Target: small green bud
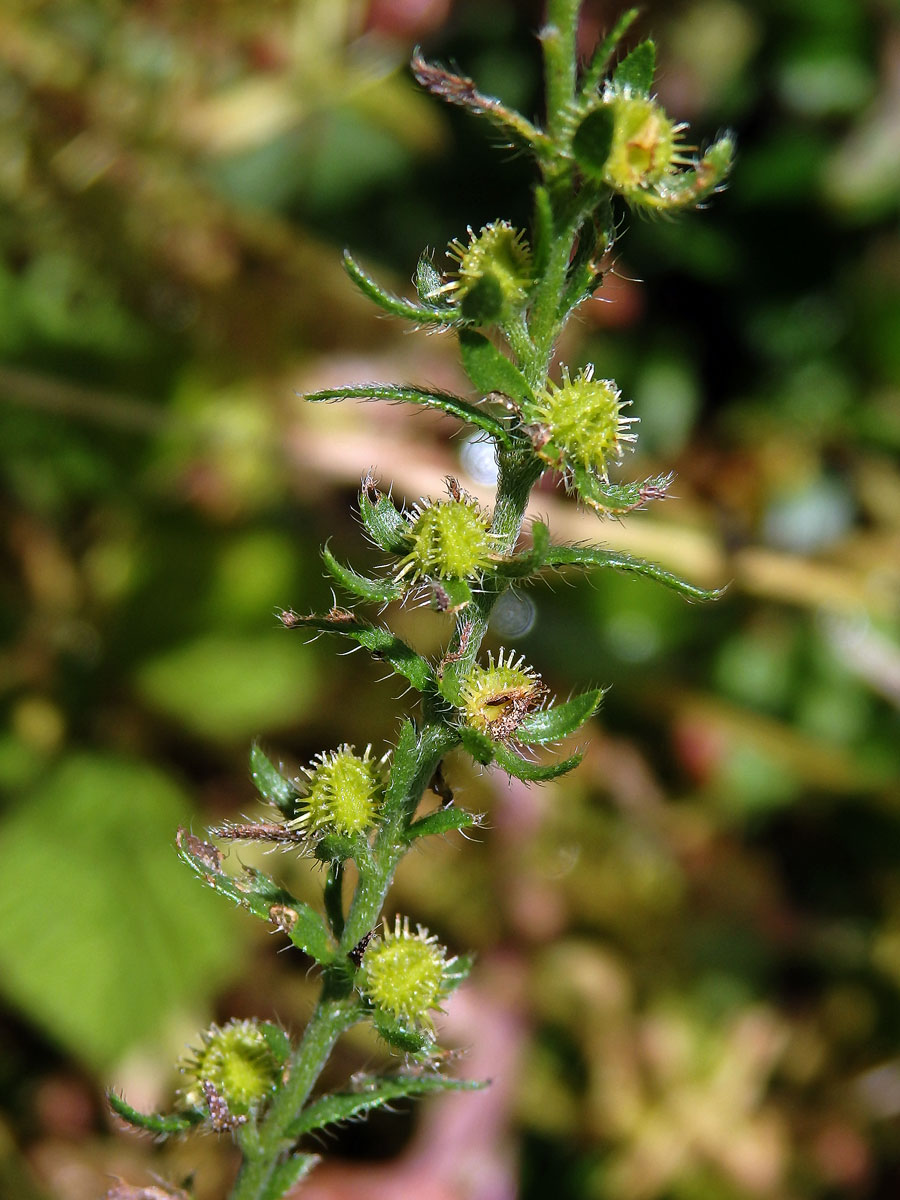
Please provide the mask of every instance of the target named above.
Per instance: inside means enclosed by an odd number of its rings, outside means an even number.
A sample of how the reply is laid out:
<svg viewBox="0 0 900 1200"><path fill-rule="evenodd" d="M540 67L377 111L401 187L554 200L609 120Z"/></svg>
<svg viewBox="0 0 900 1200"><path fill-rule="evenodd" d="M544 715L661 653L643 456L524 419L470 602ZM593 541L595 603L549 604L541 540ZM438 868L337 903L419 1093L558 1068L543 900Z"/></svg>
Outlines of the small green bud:
<svg viewBox="0 0 900 1200"><path fill-rule="evenodd" d="M452 499L437 502L425 501L412 510L410 524L412 547L399 564L398 577L408 577L411 582L422 578L459 580L477 578L490 566L494 549L494 538L490 529L490 518L471 497L462 492L454 481L449 481Z"/></svg>
<svg viewBox="0 0 900 1200"><path fill-rule="evenodd" d="M538 708L549 691L531 667L525 665L521 656L516 660L512 649L504 662L504 652L501 648L495 665L491 654L487 668L475 663L460 684L460 707L466 725L494 741L507 742L514 740L517 727Z"/></svg>
<svg viewBox="0 0 900 1200"><path fill-rule="evenodd" d="M611 150L605 164L604 179L609 186L627 198L639 198L640 194L659 185L667 176L674 174L680 165L687 165L690 161L681 154L680 136L686 126L672 121L658 103L648 97L612 87L604 97L604 103L612 107L614 118Z"/></svg>
<svg viewBox="0 0 900 1200"><path fill-rule="evenodd" d="M308 825L311 834L327 833L347 836L367 831L374 826L383 794L382 764L371 759L371 747L367 747L362 756L356 755L351 746L345 745L333 752L320 754L306 770L306 793L301 802L303 808L296 822Z"/></svg>
<svg viewBox="0 0 900 1200"><path fill-rule="evenodd" d="M420 925L414 935L410 930L408 919L397 915L393 931L385 925L382 936L372 939L366 949L361 966L361 986L375 1007L401 1022L431 1026L430 1010L436 1009L449 987L447 972L456 959L448 959L446 949Z"/></svg>
<svg viewBox="0 0 900 1200"><path fill-rule="evenodd" d="M635 443L637 435L628 431L637 418L622 416L622 409L631 402L622 402L620 390L612 380L594 380L592 363L588 365L572 380L566 366L561 367L562 382L558 386L549 381L526 414L535 420L543 435L536 445L537 453L551 465L563 469L568 464L577 464L607 480L609 462L620 460L626 445Z"/></svg>
<svg viewBox="0 0 900 1200"><path fill-rule="evenodd" d="M532 282L532 261L531 252L523 233L506 221L497 221L484 226L477 235L469 228L469 242L465 243L458 239L451 242L447 254L459 264L456 277L443 287L462 307L465 314L478 323L501 322L524 308Z"/></svg>
<svg viewBox="0 0 900 1200"><path fill-rule="evenodd" d="M287 1051L286 1038L275 1026L267 1026L255 1020L232 1020L222 1027L213 1026L202 1035L202 1046L180 1065L186 1081L179 1094L182 1107L195 1110L210 1109L209 1092L210 1086L232 1117L243 1118L258 1110L271 1096L280 1082ZM279 1043L285 1043L279 1053Z"/></svg>

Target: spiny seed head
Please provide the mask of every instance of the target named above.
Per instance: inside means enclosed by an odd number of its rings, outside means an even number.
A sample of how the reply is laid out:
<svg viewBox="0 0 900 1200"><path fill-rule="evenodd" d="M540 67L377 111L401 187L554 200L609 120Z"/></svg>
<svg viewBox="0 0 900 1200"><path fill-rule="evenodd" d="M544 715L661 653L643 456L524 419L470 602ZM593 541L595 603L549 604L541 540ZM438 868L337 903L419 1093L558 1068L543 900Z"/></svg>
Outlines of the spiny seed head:
<svg viewBox="0 0 900 1200"><path fill-rule="evenodd" d="M375 823L383 793L382 764L371 758L371 747L367 747L362 756L355 754L352 747L344 745L337 750L317 756L306 770L306 794L303 801L303 810L297 821L308 825L312 834L323 832L351 835L369 830Z"/></svg>
<svg viewBox="0 0 900 1200"><path fill-rule="evenodd" d="M410 525L412 548L399 564L399 576L409 576L412 581L425 577L443 579L469 579L477 577L489 566L494 549L494 539L490 529L490 518L471 497L457 490L457 498L436 502L424 501L412 511Z"/></svg>
<svg viewBox="0 0 900 1200"><path fill-rule="evenodd" d="M529 414L546 430L549 442L563 460L576 463L606 479L610 462L621 459L625 446L636 441L636 435L628 431L637 418L622 416L622 410L629 402L622 402L620 390L612 380L594 380L592 364L588 364L571 380L567 367L561 366L561 383L556 385L550 380L538 396ZM548 462L552 457L552 450L547 450Z"/></svg>
<svg viewBox="0 0 900 1200"><path fill-rule="evenodd" d="M491 654L487 668L475 663L460 684L460 706L466 725L496 741L506 742L514 740L516 730L525 718L540 706L548 690L534 671L524 663L523 657L515 658L515 652L511 650L504 662L504 652L501 648L495 665Z"/></svg>
<svg viewBox="0 0 900 1200"><path fill-rule="evenodd" d="M381 936L371 940L364 954L361 971L362 988L374 1005L397 1019L427 1025L432 1024L428 1011L438 1007L446 989L446 969L456 960L447 958L447 950L421 926L417 926L415 935L410 931L408 918L397 915L393 931L385 925Z"/></svg>
<svg viewBox="0 0 900 1200"><path fill-rule="evenodd" d="M499 320L523 309L532 283L532 256L525 235L506 221L495 221L483 227L477 235L469 226L467 244L457 238L449 244L447 255L458 263L458 270L445 288L465 309L467 299L472 302L474 319Z"/></svg>
<svg viewBox="0 0 900 1200"><path fill-rule="evenodd" d="M201 1047L180 1064L186 1082L179 1092L180 1103L185 1109L206 1109L207 1101L202 1084L211 1084L233 1116L240 1117L257 1110L274 1092L281 1079L283 1063L259 1022L252 1020L233 1020L221 1027L213 1026L203 1034Z"/></svg>
<svg viewBox="0 0 900 1200"><path fill-rule="evenodd" d="M690 161L681 154L680 136L685 126L672 121L658 103L648 97L633 94L628 90L611 87L604 95L604 103L613 107L614 117L612 144L604 172L606 184L628 198L660 183L680 165Z"/></svg>

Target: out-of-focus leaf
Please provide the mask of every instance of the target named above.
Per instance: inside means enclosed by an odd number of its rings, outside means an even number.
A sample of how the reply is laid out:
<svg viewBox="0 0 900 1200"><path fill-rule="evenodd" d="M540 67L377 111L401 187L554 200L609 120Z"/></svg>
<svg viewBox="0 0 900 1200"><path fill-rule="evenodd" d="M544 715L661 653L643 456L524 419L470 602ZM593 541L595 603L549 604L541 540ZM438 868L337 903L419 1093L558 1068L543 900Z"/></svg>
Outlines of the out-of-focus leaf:
<svg viewBox="0 0 900 1200"><path fill-rule="evenodd" d="M216 741L235 741L250 737L262 730L278 728L298 721L312 706L317 687L313 657L302 646L288 644L274 633L242 636L221 633L209 634L167 651L139 666L136 678L138 691L153 707L178 721L191 731Z"/></svg>
<svg viewBox="0 0 900 1200"><path fill-rule="evenodd" d="M485 1086L483 1082L451 1079L431 1073L426 1075L382 1077L368 1076L356 1080L354 1090L326 1095L309 1105L290 1128L290 1136L294 1137L342 1121L383 1106L395 1100L449 1091L477 1090Z"/></svg>
<svg viewBox="0 0 900 1200"><path fill-rule="evenodd" d="M199 1005L239 966L235 922L227 907L200 892L171 852L172 830L189 815L182 793L166 775L141 763L82 755L68 758L9 814L0 829L0 986L8 999L79 1059L98 1067L116 1060L130 1047L162 1030L176 1008Z"/></svg>

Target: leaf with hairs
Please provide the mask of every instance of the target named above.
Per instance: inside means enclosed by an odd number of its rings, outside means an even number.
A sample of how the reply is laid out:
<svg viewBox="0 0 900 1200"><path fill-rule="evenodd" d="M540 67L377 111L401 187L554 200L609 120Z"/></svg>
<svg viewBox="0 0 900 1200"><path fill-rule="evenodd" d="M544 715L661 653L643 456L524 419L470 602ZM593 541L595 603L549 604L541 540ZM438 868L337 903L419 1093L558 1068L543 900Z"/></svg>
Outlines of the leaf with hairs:
<svg viewBox="0 0 900 1200"><path fill-rule="evenodd" d="M582 754L576 754L567 759L543 765L533 763L523 759L505 746L498 743L494 749L494 762L512 776L526 782L543 782L551 780L571 771L581 762Z"/></svg>
<svg viewBox="0 0 900 1200"><path fill-rule="evenodd" d="M510 397L517 402L533 399L531 389L519 370L488 338L474 330L461 329L458 336L463 366L474 387L484 395L496 392Z"/></svg>
<svg viewBox="0 0 900 1200"><path fill-rule="evenodd" d="M321 964L326 965L334 961L336 952L323 919L308 905L300 901L264 874L252 868L245 868L240 876L229 875L222 869L222 853L215 845L203 841L183 828L178 831L176 840L179 856L207 885L259 918L274 925L288 936L293 944Z"/></svg>
<svg viewBox="0 0 900 1200"><path fill-rule="evenodd" d="M303 394L303 398L312 403L332 402L347 399L372 400L384 400L395 403L407 403L440 410L465 423L473 425L505 445L511 445L511 440L505 425L485 409L449 393L396 384L364 383L358 385L322 390Z"/></svg>
<svg viewBox="0 0 900 1200"><path fill-rule="evenodd" d="M397 296L380 286L373 277L368 274L346 249L343 258L345 268L351 279L361 291L384 311L392 315L421 324L433 324L443 326L448 326L465 323L462 316L441 306L412 301Z"/></svg>
<svg viewBox="0 0 900 1200"><path fill-rule="evenodd" d="M654 42L648 39L638 44L618 65L613 75L613 83L617 89L632 95L648 97L651 91L656 68L656 50Z"/></svg>
<svg viewBox="0 0 900 1200"><path fill-rule="evenodd" d="M123 1098L113 1091L107 1091L107 1100L113 1111L123 1120L133 1126L162 1137L185 1132L202 1121L205 1116L200 1112L195 1111L167 1114L143 1114L128 1104Z"/></svg>
<svg viewBox="0 0 900 1200"><path fill-rule="evenodd" d="M646 577L660 583L692 601L713 601L722 597L726 589L705 589L689 583L658 565L635 557L620 551L612 551L590 546L551 546L547 554L544 564L549 567L578 566L586 569L592 567L605 567Z"/></svg>
<svg viewBox="0 0 900 1200"><path fill-rule="evenodd" d="M478 1081L457 1080L431 1073L422 1075L374 1076L357 1077L353 1091L328 1094L314 1101L306 1108L289 1128L288 1136L295 1137L360 1115L398 1100L449 1091L462 1091L477 1090L487 1085Z"/></svg>
<svg viewBox="0 0 900 1200"><path fill-rule="evenodd" d="M346 591L357 598L371 603L386 604L403 596L405 590L393 580L388 578L373 578L361 575L335 558L326 543L321 549L320 553L328 572L339 584Z"/></svg>
<svg viewBox="0 0 900 1200"><path fill-rule="evenodd" d="M251 748L250 759L251 778L255 786L263 798L277 807L289 820L297 816L300 793L292 781L279 771L261 749L258 743L254 743Z"/></svg>
<svg viewBox="0 0 900 1200"><path fill-rule="evenodd" d="M412 823L403 835L404 841L410 843L420 837L434 835L441 835L457 830L478 826L481 820L481 816L453 807L449 807L436 810Z"/></svg>
<svg viewBox="0 0 900 1200"><path fill-rule="evenodd" d="M379 660L387 663L421 692L433 690L434 680L430 664L385 627L372 625L358 618L348 610L334 607L329 613L301 615L288 610L281 613L279 618L287 629L302 628L341 635L355 641Z"/></svg>
<svg viewBox="0 0 900 1200"><path fill-rule="evenodd" d="M639 8L633 8L623 13L608 34L597 46L582 79L582 95L588 96L599 88L607 67L616 47L639 14Z"/></svg>
<svg viewBox="0 0 900 1200"><path fill-rule="evenodd" d="M533 745L543 745L555 742L573 733L595 714L599 707L603 694L603 689L598 688L583 693L566 702L549 706L525 718L516 729L516 740L524 744Z"/></svg>

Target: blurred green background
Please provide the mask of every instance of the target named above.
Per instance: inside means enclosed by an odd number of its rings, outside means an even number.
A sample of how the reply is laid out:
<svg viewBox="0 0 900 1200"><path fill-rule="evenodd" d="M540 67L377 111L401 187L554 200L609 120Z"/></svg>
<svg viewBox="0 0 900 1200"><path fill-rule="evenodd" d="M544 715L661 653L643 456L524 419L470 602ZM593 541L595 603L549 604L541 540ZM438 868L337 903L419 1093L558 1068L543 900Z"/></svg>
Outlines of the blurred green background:
<svg viewBox="0 0 900 1200"><path fill-rule="evenodd" d="M493 644L520 648L559 693L594 682L612 686L577 774L533 792L451 761L446 773L461 803L489 814L477 844L448 839L404 863L393 900L457 949L478 948L481 967L447 1020L447 1040L472 1048L462 1070L496 1079L489 1093L373 1121L338 1137L310 1197L608 1200L893 1200L900 1192L900 255L900 23L894 0L652 0L632 34L660 42L659 98L699 142L733 126L740 150L730 189L700 214L654 223L622 213L614 274L566 335L561 357L617 378L642 421L638 473L677 469L676 499L602 528L549 486L534 499L558 537L600 539L658 560L702 585L732 585L717 606L693 607L645 582L613 575L530 593L500 621ZM251 738L291 765L346 740L384 750L404 705L374 665L279 630L274 609L330 604L316 552L327 536L343 558L373 564L352 517L352 494L367 466L411 501L463 468L450 422L374 405L304 410L296 390L376 378L463 388L450 337L417 335L368 309L339 268L344 245L403 290L419 253L498 216L527 222L530 168L467 116L417 93L404 67L414 44L531 114L539 110L538 5L507 0L206 0L8 0L0 9L0 625L0 788L0 1196L95 1200L117 1175L136 1183L196 1176L199 1200L224 1195L231 1157L208 1137L160 1149L112 1127L102 1089L116 1085L140 1108L170 1104L176 1057L210 1019L259 1014L301 1027L315 991L304 960L199 887L175 861L172 833L253 810L246 760ZM435 651L449 632L436 615L399 612L395 625L423 651ZM383 1050L361 1032L340 1050L334 1080L380 1059ZM310 899L321 881L304 861L265 860ZM623 6L587 3L584 51Z"/></svg>

